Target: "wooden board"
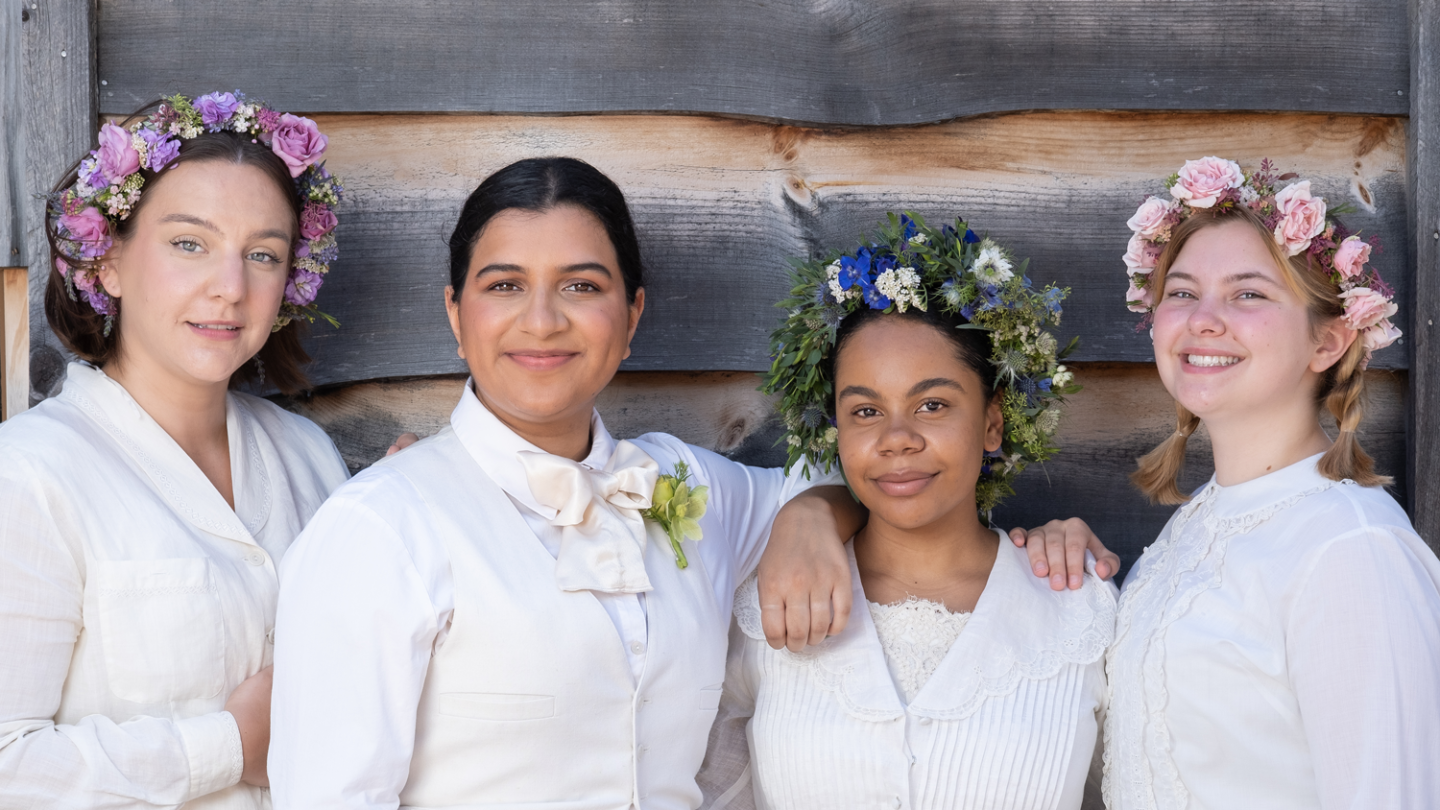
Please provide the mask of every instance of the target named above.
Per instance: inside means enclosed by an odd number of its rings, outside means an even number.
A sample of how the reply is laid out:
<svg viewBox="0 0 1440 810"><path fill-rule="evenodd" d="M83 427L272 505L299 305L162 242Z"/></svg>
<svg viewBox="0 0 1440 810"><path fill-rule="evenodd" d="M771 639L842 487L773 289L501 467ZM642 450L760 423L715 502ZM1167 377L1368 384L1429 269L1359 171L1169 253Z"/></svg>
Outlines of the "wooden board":
<svg viewBox="0 0 1440 810"><path fill-rule="evenodd" d="M65 353L47 325L43 312L43 295L49 274L53 272L44 231L44 204L34 196L48 192L66 169L95 145L97 112L94 37L94 2L69 0L26 0L27 17L22 23L25 162L23 203L26 251L30 277L30 379L33 396L42 397L57 393L65 370Z"/></svg>
<svg viewBox="0 0 1440 810"><path fill-rule="evenodd" d="M461 372L441 303L448 274L445 243L462 202L483 177L517 158L565 153L588 160L617 180L632 203L648 268L648 307L626 370L757 370L768 365L767 337L777 319L773 304L788 290L786 259L831 245L850 245L888 210L912 209L934 219L962 214L1030 259L1034 281L1070 285L1063 332L1083 337L1078 360L1150 361L1150 343L1123 304L1126 220L1137 203L1187 158L1219 153L1253 164L1267 156L1308 178L1333 202L1349 201L1360 209L1346 221L1385 240L1378 264L1406 301L1410 290L1405 229L1403 124L1399 119L1308 115L1061 112L1015 115L910 128L825 131L692 116L509 117L496 116L321 116L320 124L330 137L329 166L344 179L348 196L341 209L341 256L318 302L343 322L339 332L320 326L311 342L318 384ZM1377 367L1405 366L1404 348L1380 353Z"/></svg>
<svg viewBox="0 0 1440 810"><path fill-rule="evenodd" d="M0 420L7 419L26 410L29 405L29 323L27 279L28 267L0 267Z"/></svg>
<svg viewBox="0 0 1440 810"><path fill-rule="evenodd" d="M1440 554L1440 327L1435 324L1440 318L1440 52L1440 0L1411 0L1411 69L1412 105L1407 135L1408 206L1416 276L1413 291L1411 406L1409 414L1412 519L1419 533Z"/></svg>
<svg viewBox="0 0 1440 810"><path fill-rule="evenodd" d="M0 265L19 265L24 263L24 226L21 218L24 196L22 135L23 131L21 72L21 26L25 21L13 4L8 4L0 15L0 106L5 112L0 118Z"/></svg>
<svg viewBox="0 0 1440 810"><path fill-rule="evenodd" d="M1036 109L1253 109L1406 115L1406 0L1067 0L1063 2L872 0L865 2L774 2L770 0L652 3L546 0L517 3L428 0L399 4L385 0L252 0L227 3L180 0L108 0L99 4L104 111L125 113L164 92L243 88L283 107L321 112L442 111L557 113L650 111L701 112L799 123L881 125L925 123L979 114Z"/></svg>
<svg viewBox="0 0 1440 810"><path fill-rule="evenodd" d="M1160 530L1173 508L1150 506L1125 480L1136 459L1174 430L1173 405L1150 364L1076 364L1077 378L1086 388L1071 400L1059 436L1063 453L1045 465L1030 468L1020 477L1016 494L994 514L999 526L1035 525L1056 517L1081 516L1129 565ZM752 465L776 466L784 462L784 451L774 444L781 434L770 399L755 391L756 376L738 373L620 373L596 404L613 436L627 437L660 430ZM375 461L400 432L434 433L446 425L463 384L461 377L360 384L282 403L319 423L332 436L354 472ZM1407 486L1404 476L1406 373L1371 370L1368 375L1370 409L1361 431L1362 444L1377 458L1381 470L1398 477L1394 491L1403 502ZM1200 486L1211 473L1208 442L1203 431L1192 440L1183 482L1188 489Z"/></svg>

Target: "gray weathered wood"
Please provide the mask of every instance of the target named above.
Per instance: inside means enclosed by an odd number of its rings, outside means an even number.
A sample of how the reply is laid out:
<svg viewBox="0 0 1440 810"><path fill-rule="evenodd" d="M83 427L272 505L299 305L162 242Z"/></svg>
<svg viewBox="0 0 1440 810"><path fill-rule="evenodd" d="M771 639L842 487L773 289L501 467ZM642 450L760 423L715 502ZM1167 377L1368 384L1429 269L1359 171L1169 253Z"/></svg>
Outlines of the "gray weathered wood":
<svg viewBox="0 0 1440 810"><path fill-rule="evenodd" d="M1126 480L1136 460L1174 429L1173 405L1152 364L1079 364L1073 366L1085 390L1070 399L1060 432L1061 453L1047 464L1030 468L1017 480L1017 492L994 515L1000 526L1036 525L1052 518L1081 516L1128 565L1158 533L1174 507L1150 506ZM776 467L784 462L784 450L774 445L781 428L770 412L771 401L754 390L755 376L735 373L621 373L596 402L609 430L618 438L660 430L750 464ZM353 472L379 459L396 436L408 430L427 436L447 424L464 378L450 377L348 386L282 403L319 423L335 441ZM1395 494L1403 503L1406 491L1404 413L1406 396L1406 372L1370 371L1367 376L1371 411L1361 430L1361 442L1376 458L1380 471L1396 476ZM1192 440L1182 484L1193 490L1211 474L1208 441L1203 430Z"/></svg>
<svg viewBox="0 0 1440 810"><path fill-rule="evenodd" d="M64 376L64 354L45 319L42 305L45 285L52 270L44 230L44 203L33 196L47 192L60 179L61 173L93 146L98 115L95 85L94 10L92 0L27 0L28 20L22 23L25 166L24 222L29 276L32 399L52 394Z"/></svg>
<svg viewBox="0 0 1440 810"><path fill-rule="evenodd" d="M665 3L536 1L475 3L470 0L343 0L216 2L157 0L108 0L101 5L102 110L125 113L164 92L240 87L287 108L315 111L456 111L554 113L653 111L699 112L805 123L849 125L914 124L979 114L1034 109L1254 109L1403 115L1407 113L1406 0L1071 0L1047 3L1006 0L886 0L813 3L799 0Z"/></svg>
<svg viewBox="0 0 1440 810"><path fill-rule="evenodd" d="M463 372L441 304L448 277L446 239L465 195L488 173L521 156L565 152L590 160L625 188L638 224L648 275L647 308L626 370L757 370L768 366L768 335L779 315L772 305L788 290L786 258L824 247L850 245L887 211L914 210L935 220L960 213L1031 260L1031 278L1072 287L1061 333L1081 336L1080 361L1150 361L1149 337L1136 331L1137 318L1123 307L1125 218L1183 159L1218 151L1255 163L1265 155L1315 181L1326 198L1374 207L1347 215L1347 223L1382 237L1385 248L1376 260L1404 301L1409 292L1400 127L1397 120L1301 116L1054 113L946 123L929 127L826 132L743 122L651 116L564 118L413 116L322 117L332 139L330 165L346 182L351 193L341 212L341 256L318 302L343 322L339 332L319 325L311 342L317 384ZM1406 353L1403 347L1378 354L1376 367L1405 367Z"/></svg>
<svg viewBox="0 0 1440 810"><path fill-rule="evenodd" d="M24 264L24 227L21 217L23 193L23 150L21 140L23 129L21 78L21 40L22 12L28 17L28 11L22 11L20 0L0 0L0 110L6 111L0 117L0 266Z"/></svg>
<svg viewBox="0 0 1440 810"><path fill-rule="evenodd" d="M1409 469L1411 514L1418 532L1440 554L1440 329L1434 322L1440 319L1440 0L1410 0L1411 29L1411 100L1407 156L1409 233L1413 235L1415 279L1412 288L1411 363Z"/></svg>

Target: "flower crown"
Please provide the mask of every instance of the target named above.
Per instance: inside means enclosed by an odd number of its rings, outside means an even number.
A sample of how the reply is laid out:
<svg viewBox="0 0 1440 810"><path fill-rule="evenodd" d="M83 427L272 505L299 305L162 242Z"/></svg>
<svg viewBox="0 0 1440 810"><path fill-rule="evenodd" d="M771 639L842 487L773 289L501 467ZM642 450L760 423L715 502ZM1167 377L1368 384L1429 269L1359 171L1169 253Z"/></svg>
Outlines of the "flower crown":
<svg viewBox="0 0 1440 810"><path fill-rule="evenodd" d="M1339 207L1328 208L1323 198L1311 194L1309 181L1292 183L1276 192L1277 183L1295 178L1295 174L1276 175L1269 160L1262 160L1258 170L1247 175L1236 162L1215 157L1189 161L1165 182L1173 200L1149 196L1127 223L1133 233L1124 259L1130 279L1127 303L1132 312L1151 312L1157 303L1149 284L1150 276L1175 226L1199 209L1222 211L1245 206L1260 216L1282 250L1291 257L1305 253L1339 290L1338 297L1344 301L1344 325L1358 331L1366 351L1363 367L1375 351L1390 345L1402 334L1389 320L1399 309L1393 302L1394 291L1368 263L1376 239L1363 240L1334 219L1332 215L1345 212Z"/></svg>
<svg viewBox="0 0 1440 810"><path fill-rule="evenodd" d="M272 330L278 330L296 318L313 322L318 316L338 326L338 322L318 310L313 302L331 265L339 255L333 231L338 223L335 211L344 188L324 167L322 161L328 141L311 119L278 112L237 92L214 92L191 100L181 95L167 97L155 112L125 128L108 122L100 128L99 147L80 162L75 184L51 196L48 209L62 254L54 261L73 300L78 292L96 312L106 316L106 336L119 309L99 281L93 262L111 248L118 223L128 217L138 201L145 182L143 169L160 172L178 158L181 142L208 132L232 131L266 145L286 164L303 205L300 229L282 305Z"/></svg>
<svg viewBox="0 0 1440 810"><path fill-rule="evenodd" d="M1011 481L1028 463L1049 458L1057 451L1053 438L1058 427L1062 397L1081 390L1061 361L1075 347L1075 340L1063 350L1043 326L1058 324L1067 290L1050 286L1036 292L1025 274L1028 261L1017 264L1009 251L988 238L980 239L962 220L936 231L915 214L890 215L871 241L843 255L833 252L824 259L795 263L791 296L777 304L790 314L770 338L773 361L761 390L782 395L780 410L786 429L787 471L804 456L826 472L837 462L837 431L833 417L833 371L822 361L833 353L840 324L850 314L865 308L889 313L937 306L942 313L957 313L968 322L963 328L986 329L991 341L990 361L995 367L1005 425L1001 449L986 454L976 492L978 510L987 514L1003 497L1013 492Z"/></svg>

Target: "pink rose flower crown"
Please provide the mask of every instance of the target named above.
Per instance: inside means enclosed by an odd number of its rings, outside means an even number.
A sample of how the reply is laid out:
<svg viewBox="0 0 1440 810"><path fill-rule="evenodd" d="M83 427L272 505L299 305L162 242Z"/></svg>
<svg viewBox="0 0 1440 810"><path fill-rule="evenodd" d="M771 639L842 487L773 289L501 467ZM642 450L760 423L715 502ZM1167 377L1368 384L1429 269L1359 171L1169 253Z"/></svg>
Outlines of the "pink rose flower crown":
<svg viewBox="0 0 1440 810"><path fill-rule="evenodd" d="M1245 173L1237 162L1212 156L1189 161L1165 182L1171 199L1149 196L1126 223L1133 232L1124 259L1130 281L1126 303L1132 312L1151 313L1156 304L1149 279L1176 225L1199 209L1225 210L1245 206L1260 216L1277 244L1289 257L1307 253L1311 264L1329 277L1344 304L1345 325L1358 331L1366 349L1365 365L1375 351L1393 343L1402 333L1388 320L1399 310L1393 302L1394 292L1368 262L1376 240L1363 240L1333 218L1344 211L1340 206L1328 207L1324 199L1312 194L1309 181L1293 182L1277 190L1278 183L1296 178L1294 174L1277 175L1267 158L1255 172Z"/></svg>
<svg viewBox="0 0 1440 810"><path fill-rule="evenodd" d="M56 270L63 276L72 299L83 297L96 312L106 316L106 335L119 308L99 281L93 261L110 249L119 222L128 218L140 198L145 182L144 169L160 173L178 157L181 143L209 132L232 131L271 148L288 168L302 205L300 235L292 249L291 269L280 310L271 331L277 331L298 318L313 323L318 317L338 327L338 320L320 311L313 302L338 252L334 231L343 187L324 167L323 158L328 142L313 120L277 111L236 91L212 93L192 99L179 95L167 97L153 113L125 127L110 123L102 125L98 138L99 146L80 162L77 182L50 197L48 210L62 256L56 259Z"/></svg>

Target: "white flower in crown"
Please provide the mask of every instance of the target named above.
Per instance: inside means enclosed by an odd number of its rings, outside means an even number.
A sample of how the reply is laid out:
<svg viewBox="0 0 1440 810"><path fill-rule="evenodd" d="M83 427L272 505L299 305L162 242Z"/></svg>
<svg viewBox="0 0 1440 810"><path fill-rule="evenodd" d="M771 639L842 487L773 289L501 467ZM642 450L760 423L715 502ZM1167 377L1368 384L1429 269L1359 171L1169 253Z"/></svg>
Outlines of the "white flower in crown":
<svg viewBox="0 0 1440 810"><path fill-rule="evenodd" d="M884 271L876 279L875 286L883 295L892 300L900 312L905 312L909 306L914 306L922 311L926 308L924 302L917 293L920 283L920 277L913 267L900 267Z"/></svg>
<svg viewBox="0 0 1440 810"><path fill-rule="evenodd" d="M847 290L842 288L839 279L839 275L842 269L840 262L836 261L827 267L827 278L826 287L833 299L838 303L842 303L853 297L859 297L860 291L858 287Z"/></svg>
<svg viewBox="0 0 1440 810"><path fill-rule="evenodd" d="M978 256L969 271L987 283L996 285L1004 283L1013 277L1012 264L1009 260L1005 258L1000 247L987 239L982 244Z"/></svg>

